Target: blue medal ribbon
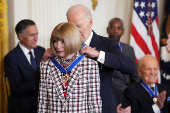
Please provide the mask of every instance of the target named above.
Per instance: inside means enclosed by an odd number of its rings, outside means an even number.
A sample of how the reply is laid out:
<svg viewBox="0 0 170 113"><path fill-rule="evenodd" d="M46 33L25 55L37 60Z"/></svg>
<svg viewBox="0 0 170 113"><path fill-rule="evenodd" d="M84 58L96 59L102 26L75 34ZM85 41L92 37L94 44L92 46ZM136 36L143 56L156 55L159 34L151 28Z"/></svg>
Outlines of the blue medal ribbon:
<svg viewBox="0 0 170 113"><path fill-rule="evenodd" d="M157 93L157 85L155 83L155 88L154 92L149 88L151 87L149 87L140 79L141 84L148 90L152 97L153 98L158 96Z"/></svg>
<svg viewBox="0 0 170 113"><path fill-rule="evenodd" d="M85 55L84 53L83 55L79 57L75 60L73 62L67 69L67 70L60 65L53 56L51 59L51 60L60 71L64 73L67 73L71 71L82 59Z"/></svg>
<svg viewBox="0 0 170 113"><path fill-rule="evenodd" d="M119 47L122 52L121 47L121 43L120 41L119 46Z"/></svg>

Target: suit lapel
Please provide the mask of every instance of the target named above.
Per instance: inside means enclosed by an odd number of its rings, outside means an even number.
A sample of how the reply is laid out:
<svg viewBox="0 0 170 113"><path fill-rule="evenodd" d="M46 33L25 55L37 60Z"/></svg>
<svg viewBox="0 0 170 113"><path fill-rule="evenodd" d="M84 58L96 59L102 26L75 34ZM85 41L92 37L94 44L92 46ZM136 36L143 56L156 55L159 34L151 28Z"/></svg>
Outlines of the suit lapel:
<svg viewBox="0 0 170 113"><path fill-rule="evenodd" d="M66 99L65 97L64 97L62 85L63 81L63 77L62 79L63 76L60 70L53 64L53 66L54 66L52 70L53 70L52 75L52 79L54 82L54 86L53 86L55 89L60 99L65 106L72 93L76 83L77 83L77 81L79 77L79 75L81 75L81 73L80 73L81 67L78 68L77 65L73 68L70 74L71 78L71 79L68 86L67 91Z"/></svg>
<svg viewBox="0 0 170 113"><path fill-rule="evenodd" d="M125 44L121 42L122 49L122 53L128 57L130 58L131 54L131 50L130 52L129 49L126 44Z"/></svg>
<svg viewBox="0 0 170 113"><path fill-rule="evenodd" d="M36 60L37 65L38 67L42 58L42 55L38 49L38 47L34 49L35 60Z"/></svg>
<svg viewBox="0 0 170 113"><path fill-rule="evenodd" d="M68 86L67 91L65 104L66 104L73 93L73 91L77 83L80 76L81 74L82 76L82 67L77 65L81 65L82 61L82 59L71 71L70 76L71 78L68 84ZM76 57L80 57L81 55L78 53L76 53Z"/></svg>
<svg viewBox="0 0 170 113"><path fill-rule="evenodd" d="M51 67L52 66L53 66L52 71L52 75L51 73L52 77L51 75L52 79L53 83L54 81L54 85L52 87L56 90L57 94L62 102L63 104L65 101L65 97L64 97L62 85L63 81L62 76L63 76L60 70L52 63Z"/></svg>
<svg viewBox="0 0 170 113"><path fill-rule="evenodd" d="M121 46L122 46L121 50L122 48L122 53L124 53L128 52L124 50L125 46L121 41Z"/></svg>
<svg viewBox="0 0 170 113"><path fill-rule="evenodd" d="M153 100L151 96L147 90L139 83L138 84L138 88L139 86L138 90L141 95L141 99L146 99L144 100L148 101L148 103L154 104Z"/></svg>
<svg viewBox="0 0 170 113"><path fill-rule="evenodd" d="M71 79L68 86L67 90L66 101L67 102L70 97L73 93L73 92L75 85L75 83L76 85L80 76L81 74L82 76L81 72L82 74L82 68L80 65L78 68L77 64L72 70L70 74L71 78ZM79 61L79 63L80 63L80 62Z"/></svg>
<svg viewBox="0 0 170 113"><path fill-rule="evenodd" d="M21 49L19 45L17 45L16 50L17 56L19 60L19 61L22 65L24 69L25 66L26 70L28 70L28 74L29 73L32 75L36 74L35 73L33 69L27 59L25 55ZM33 75L33 77L34 77L34 76Z"/></svg>
<svg viewBox="0 0 170 113"><path fill-rule="evenodd" d="M164 92L164 88L160 86L162 85L158 84L157 85L158 93L160 94L163 90Z"/></svg>
<svg viewBox="0 0 170 113"><path fill-rule="evenodd" d="M101 49L99 49L101 41L98 35L93 31L92 30L93 34L93 37L92 38L89 46L93 48L97 48L95 49L99 51Z"/></svg>
<svg viewBox="0 0 170 113"><path fill-rule="evenodd" d="M55 85L53 86L56 90L57 94L58 94L60 99L65 106L66 104L68 101L68 100L73 93L73 92L75 85L76 84L77 84L78 79L80 76L82 71L82 67L80 66L78 67L77 65L72 69L70 74L71 80L70 80L68 85L66 98L64 97L62 85L63 81L63 77L62 79L63 76L60 70L53 64L54 66L52 74L53 76L52 75L52 80L53 80ZM81 62L82 61L78 62L81 63Z"/></svg>

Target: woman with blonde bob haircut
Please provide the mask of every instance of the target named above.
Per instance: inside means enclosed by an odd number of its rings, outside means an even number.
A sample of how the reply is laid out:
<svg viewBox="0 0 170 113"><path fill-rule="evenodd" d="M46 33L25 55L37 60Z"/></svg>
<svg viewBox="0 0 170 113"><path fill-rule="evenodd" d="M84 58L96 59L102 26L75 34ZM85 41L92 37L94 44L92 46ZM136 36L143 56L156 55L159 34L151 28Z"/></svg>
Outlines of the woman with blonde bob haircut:
<svg viewBox="0 0 170 113"><path fill-rule="evenodd" d="M74 53L80 50L82 43L81 45L81 40L79 31L77 29L76 25L70 22L66 22L68 23L61 23L55 27L51 35L50 44L50 46L55 56L57 56L57 53L54 47L53 43L56 41L64 41L65 45L65 53L66 55Z"/></svg>
<svg viewBox="0 0 170 113"><path fill-rule="evenodd" d="M82 55L78 51L80 50L82 43L80 34L76 26L73 23L67 22L65 23L61 23L56 26L53 31L51 35L50 46L55 57L52 58L46 61L41 63L41 72L39 92L38 103L38 113L50 113L52 112L57 113L69 113L67 112L74 113L101 113L101 104L102 104L100 96L100 81L99 70L97 62Z"/></svg>

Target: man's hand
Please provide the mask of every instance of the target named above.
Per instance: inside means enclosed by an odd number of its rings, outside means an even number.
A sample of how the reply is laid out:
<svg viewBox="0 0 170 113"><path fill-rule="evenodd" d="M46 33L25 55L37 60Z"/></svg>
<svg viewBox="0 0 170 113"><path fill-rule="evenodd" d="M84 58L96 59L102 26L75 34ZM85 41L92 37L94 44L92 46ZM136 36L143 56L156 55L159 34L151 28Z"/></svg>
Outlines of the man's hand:
<svg viewBox="0 0 170 113"><path fill-rule="evenodd" d="M165 99L166 99L166 91L163 91L158 95L156 104L159 108L160 109L163 107Z"/></svg>
<svg viewBox="0 0 170 113"><path fill-rule="evenodd" d="M49 48L47 48L45 52L41 61L42 62L46 61L47 60L52 57L54 57L54 56L51 49Z"/></svg>
<svg viewBox="0 0 170 113"><path fill-rule="evenodd" d="M80 54L82 54L86 53L87 56L94 58L98 58L100 52L96 50L95 49L90 47L91 46L87 46L83 48L82 48L80 52Z"/></svg>
<svg viewBox="0 0 170 113"><path fill-rule="evenodd" d="M117 113L131 113L131 107L129 106L125 108L121 108L121 104L120 103L117 107Z"/></svg>

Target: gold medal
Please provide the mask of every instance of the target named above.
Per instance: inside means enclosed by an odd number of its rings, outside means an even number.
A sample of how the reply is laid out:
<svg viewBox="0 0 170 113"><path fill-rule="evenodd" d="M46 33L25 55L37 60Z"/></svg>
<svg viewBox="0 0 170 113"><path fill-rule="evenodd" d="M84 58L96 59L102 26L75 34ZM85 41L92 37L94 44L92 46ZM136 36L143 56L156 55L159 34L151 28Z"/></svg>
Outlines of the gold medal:
<svg viewBox="0 0 170 113"><path fill-rule="evenodd" d="M157 101L157 98L155 96L153 99L154 103L158 102Z"/></svg>
<svg viewBox="0 0 170 113"><path fill-rule="evenodd" d="M70 78L68 73L65 73L63 77L64 82L65 81L68 81L69 79Z"/></svg>

